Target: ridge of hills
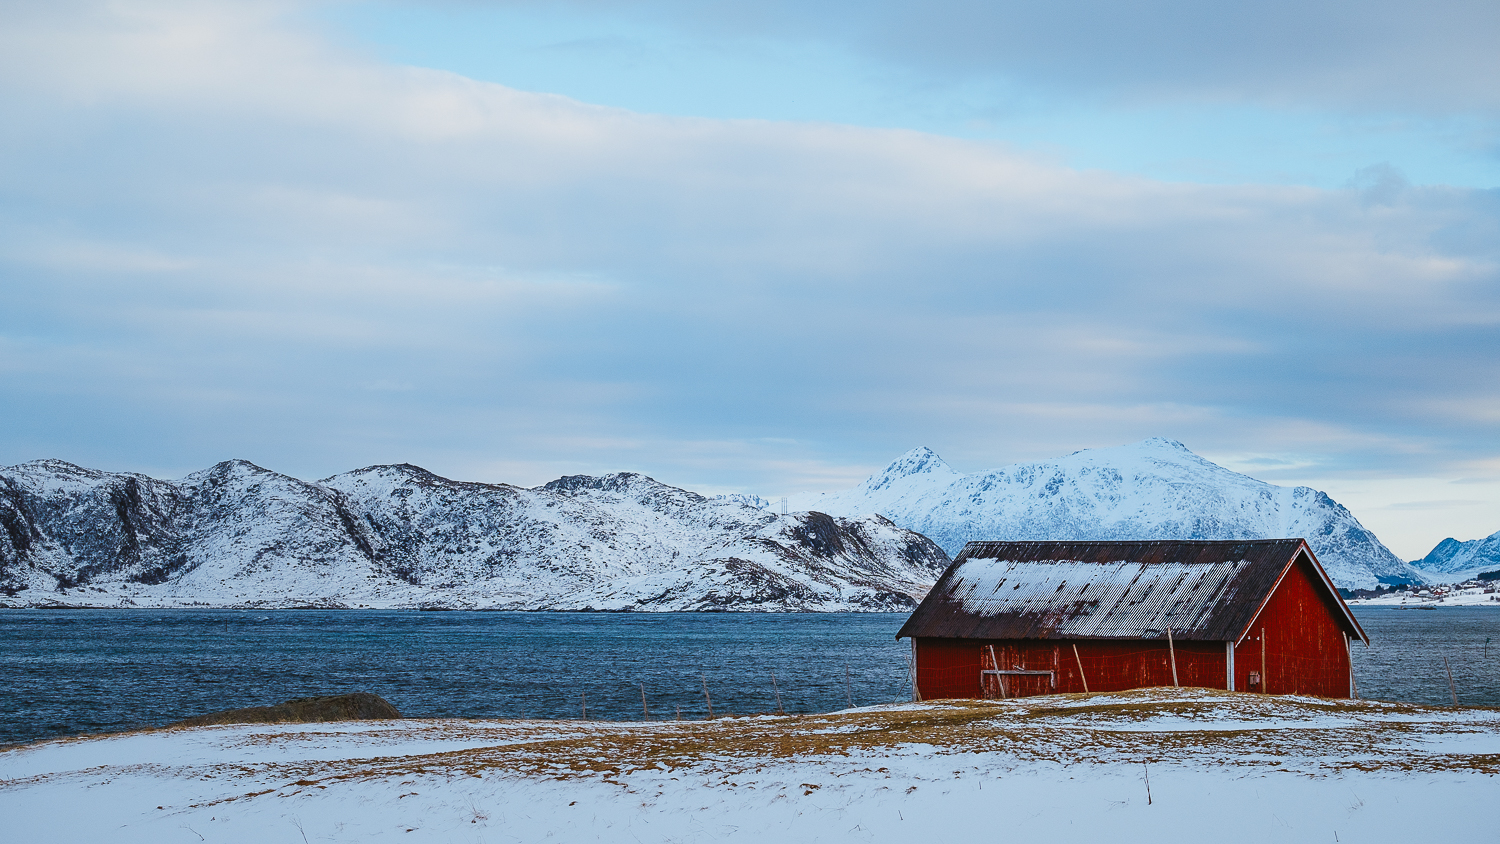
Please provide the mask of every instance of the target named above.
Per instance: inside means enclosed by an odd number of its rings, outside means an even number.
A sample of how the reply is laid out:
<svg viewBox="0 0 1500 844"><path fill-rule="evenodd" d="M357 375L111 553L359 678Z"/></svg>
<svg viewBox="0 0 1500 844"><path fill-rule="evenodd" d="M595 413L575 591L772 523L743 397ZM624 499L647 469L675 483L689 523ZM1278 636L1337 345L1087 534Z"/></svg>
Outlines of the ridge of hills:
<svg viewBox="0 0 1500 844"><path fill-rule="evenodd" d="M1500 571L1500 530L1486 538L1464 541L1460 541L1450 537L1440 542L1422 559L1413 561L1413 565L1427 572L1457 581L1461 581L1485 572Z"/></svg>
<svg viewBox="0 0 1500 844"><path fill-rule="evenodd" d="M0 469L0 606L432 607L525 610L647 610L888 611L914 607L950 560L932 541L876 516L839 518L813 512L778 516L737 500L708 498L634 473L564 477L535 488L453 481L411 465L373 466L309 483L239 460L226 461L177 481L91 470L58 460L40 460Z"/></svg>

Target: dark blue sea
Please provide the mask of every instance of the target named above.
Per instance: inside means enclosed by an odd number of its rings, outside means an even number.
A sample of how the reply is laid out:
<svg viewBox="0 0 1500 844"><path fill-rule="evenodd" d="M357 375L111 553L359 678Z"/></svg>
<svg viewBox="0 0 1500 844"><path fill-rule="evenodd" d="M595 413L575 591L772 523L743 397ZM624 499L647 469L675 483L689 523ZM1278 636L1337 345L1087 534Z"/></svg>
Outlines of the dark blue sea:
<svg viewBox="0 0 1500 844"><path fill-rule="evenodd" d="M816 712L909 699L907 643L894 640L905 614L622 614L284 610L0 610L0 743L162 724L215 710L277 703L291 698L358 691L379 693L407 716L581 718L585 699L591 719L641 719L643 690L650 718L705 717L705 683L716 715L774 712L779 706L788 712ZM1357 676L1363 697L1441 704L1451 702L1445 655L1460 703L1500 706L1500 610L1455 608L1423 610L1359 609L1374 646L1355 650Z"/></svg>

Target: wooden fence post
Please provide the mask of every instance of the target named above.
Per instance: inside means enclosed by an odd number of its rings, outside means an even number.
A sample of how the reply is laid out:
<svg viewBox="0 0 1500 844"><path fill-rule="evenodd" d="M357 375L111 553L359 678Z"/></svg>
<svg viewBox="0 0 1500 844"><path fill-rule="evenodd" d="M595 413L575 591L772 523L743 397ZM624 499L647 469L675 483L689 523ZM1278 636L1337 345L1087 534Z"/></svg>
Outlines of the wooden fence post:
<svg viewBox="0 0 1500 844"><path fill-rule="evenodd" d="M912 700L915 702L921 702L922 698L918 683L918 667L917 644L917 639L914 635L911 639L911 651L910 660L911 672Z"/></svg>
<svg viewBox="0 0 1500 844"><path fill-rule="evenodd" d="M1346 651L1348 656L1349 664L1350 693L1351 699L1358 700L1357 685L1355 677L1352 655L1352 639L1347 632L1344 635L1346 643Z"/></svg>

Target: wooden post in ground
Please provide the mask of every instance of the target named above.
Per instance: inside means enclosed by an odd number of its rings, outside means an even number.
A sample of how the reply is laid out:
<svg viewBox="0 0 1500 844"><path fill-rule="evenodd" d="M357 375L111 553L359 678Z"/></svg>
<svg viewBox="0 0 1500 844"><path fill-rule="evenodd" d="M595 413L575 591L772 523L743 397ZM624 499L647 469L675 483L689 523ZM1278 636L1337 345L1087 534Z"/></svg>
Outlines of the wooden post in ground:
<svg viewBox="0 0 1500 844"><path fill-rule="evenodd" d="M708 716L710 719L714 717L712 708L711 699L706 682L706 674L700 669L700 676L702 679L704 693L708 711Z"/></svg>
<svg viewBox="0 0 1500 844"><path fill-rule="evenodd" d="M1170 626L1167 629L1167 634L1169 645L1169 653L1171 665L1173 683L1174 687L1179 687L1177 667L1175 659L1175 649L1173 641L1172 630Z"/></svg>
<svg viewBox="0 0 1500 844"><path fill-rule="evenodd" d="M643 682L640 684L643 708L643 717L649 720L649 712L647 706L647 701Z"/></svg>
<svg viewBox="0 0 1500 844"><path fill-rule="evenodd" d="M1072 647L1078 666L1080 677L1085 694L1089 691L1080 655L1075 642Z"/></svg>
<svg viewBox="0 0 1500 844"><path fill-rule="evenodd" d="M850 669L848 663L846 663L846 694L850 709L855 708L852 699L852 693L850 673Z"/></svg>
<svg viewBox="0 0 1500 844"><path fill-rule="evenodd" d="M1346 643L1346 650L1349 662L1350 693L1351 699L1358 700L1357 685L1354 672L1352 656L1352 639L1347 632L1344 636Z"/></svg>
<svg viewBox="0 0 1500 844"><path fill-rule="evenodd" d="M912 698L913 702L920 702L922 699L918 684L917 661L917 640L914 635L911 639L911 654L910 658L911 672Z"/></svg>
<svg viewBox="0 0 1500 844"><path fill-rule="evenodd" d="M1261 654L1261 693L1268 693L1268 680L1266 654L1265 627L1262 627L1260 632Z"/></svg>
<svg viewBox="0 0 1500 844"><path fill-rule="evenodd" d="M1444 662L1450 688L1450 693L1452 697L1452 702L1454 706L1458 706L1458 700L1456 694L1456 690L1448 658L1444 655Z"/></svg>
<svg viewBox="0 0 1500 844"><path fill-rule="evenodd" d="M997 672L996 676L1002 699L1008 698L1008 692L1006 675L997 673L1001 670L997 654L993 645L987 646L990 653L992 664L992 668Z"/></svg>
<svg viewBox="0 0 1500 844"><path fill-rule="evenodd" d="M770 673L773 684L777 705L777 715L784 714L782 703L779 693L779 689L773 669Z"/></svg>

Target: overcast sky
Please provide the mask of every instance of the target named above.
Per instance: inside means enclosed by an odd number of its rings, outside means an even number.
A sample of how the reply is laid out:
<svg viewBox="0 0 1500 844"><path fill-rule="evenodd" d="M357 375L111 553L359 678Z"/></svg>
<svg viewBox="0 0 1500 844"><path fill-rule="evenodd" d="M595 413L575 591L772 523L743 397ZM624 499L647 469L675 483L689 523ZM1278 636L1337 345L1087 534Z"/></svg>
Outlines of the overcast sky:
<svg viewBox="0 0 1500 844"><path fill-rule="evenodd" d="M1500 5L1492 2L958 2L192 3L116 1L0 4L0 465L50 457L173 478L233 456L308 479L375 463L410 461L450 477L531 485L565 474L636 470L688 489L782 494L847 487L915 445L930 445L963 472L1163 435L1253 477L1326 489L1406 559L1450 536L1468 540L1500 529L1500 69Z"/></svg>

